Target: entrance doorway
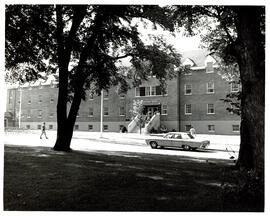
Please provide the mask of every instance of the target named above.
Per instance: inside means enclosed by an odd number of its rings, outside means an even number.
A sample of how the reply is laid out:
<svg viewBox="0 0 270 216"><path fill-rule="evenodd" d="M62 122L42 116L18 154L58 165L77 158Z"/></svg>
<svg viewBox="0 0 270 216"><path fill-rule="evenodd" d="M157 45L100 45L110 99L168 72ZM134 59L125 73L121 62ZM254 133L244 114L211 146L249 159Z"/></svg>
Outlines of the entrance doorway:
<svg viewBox="0 0 270 216"><path fill-rule="evenodd" d="M151 105L149 106L145 106L144 109L144 114L149 116L147 117L150 118L156 113L154 112L160 112L160 105L154 105L156 106Z"/></svg>

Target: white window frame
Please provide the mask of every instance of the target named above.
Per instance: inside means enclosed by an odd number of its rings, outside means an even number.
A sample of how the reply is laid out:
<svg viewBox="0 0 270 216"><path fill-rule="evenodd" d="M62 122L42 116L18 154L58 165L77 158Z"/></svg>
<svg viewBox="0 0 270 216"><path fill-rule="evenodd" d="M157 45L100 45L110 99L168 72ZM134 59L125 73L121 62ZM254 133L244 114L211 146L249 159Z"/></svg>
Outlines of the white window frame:
<svg viewBox="0 0 270 216"><path fill-rule="evenodd" d="M119 116L125 116L125 106L120 106L119 109ZM123 112L122 114L121 112L121 107Z"/></svg>
<svg viewBox="0 0 270 216"><path fill-rule="evenodd" d="M213 103L209 103L208 105L207 103L207 113L208 115L212 115L215 114L215 106ZM213 105L213 112L214 110L213 114L212 112L209 112L209 105Z"/></svg>
<svg viewBox="0 0 270 216"><path fill-rule="evenodd" d="M109 107L108 106L104 106L103 109L103 115L105 116L109 116ZM105 114L106 111L107 114ZM107 108L107 112L106 110Z"/></svg>
<svg viewBox="0 0 270 216"><path fill-rule="evenodd" d="M231 91L232 93L236 93L239 92L240 88L240 85L237 83L231 83ZM237 86L237 91L233 90L233 85L236 84Z"/></svg>
<svg viewBox="0 0 270 216"><path fill-rule="evenodd" d="M103 99L106 100L110 99L109 98L109 91L104 91Z"/></svg>
<svg viewBox="0 0 270 216"><path fill-rule="evenodd" d="M27 117L28 119L31 118L31 111L29 109L27 112Z"/></svg>
<svg viewBox="0 0 270 216"><path fill-rule="evenodd" d="M185 88L184 91L184 95L192 95L192 84L185 84L184 87ZM190 93L187 93L187 89L188 91L190 88ZM187 86L191 86L190 87L188 90Z"/></svg>
<svg viewBox="0 0 270 216"><path fill-rule="evenodd" d="M43 114L42 110L38 110L38 118L42 118L42 114Z"/></svg>
<svg viewBox="0 0 270 216"><path fill-rule="evenodd" d="M153 86L145 86L135 87L135 97L149 97L158 96L156 97L161 96L167 96L168 94L168 89L165 90L165 94L164 95L160 94L162 95L157 95L156 91L157 85ZM140 88L145 88L145 95L143 96L140 95Z"/></svg>
<svg viewBox="0 0 270 216"><path fill-rule="evenodd" d="M94 111L93 107L89 107L89 111L88 109L89 113L88 111L88 117L93 117L94 115ZM91 115L91 113L92 113L92 114Z"/></svg>
<svg viewBox="0 0 270 216"><path fill-rule="evenodd" d="M214 94L215 92L215 87L214 82L210 82L206 83L206 90L207 88L206 93L209 94ZM209 84L213 85L212 86L212 88L209 88ZM212 92L208 90L214 90Z"/></svg>
<svg viewBox="0 0 270 216"><path fill-rule="evenodd" d="M50 103L53 104L54 102L54 98L52 96L50 99Z"/></svg>
<svg viewBox="0 0 270 216"><path fill-rule="evenodd" d="M215 125L211 124L206 126L208 127L208 131L209 132L215 132ZM213 126L213 130L210 130L209 126L210 127L211 126Z"/></svg>
<svg viewBox="0 0 270 216"><path fill-rule="evenodd" d="M168 105L167 104L163 104L162 106L161 115L168 115Z"/></svg>
<svg viewBox="0 0 270 216"><path fill-rule="evenodd" d="M103 130L105 131L109 131L109 125L103 125ZM107 127L106 129L104 128Z"/></svg>
<svg viewBox="0 0 270 216"><path fill-rule="evenodd" d="M240 131L240 125L238 124L233 124L232 127L232 132L239 133ZM234 130L234 126L237 126L238 128L238 130Z"/></svg>
<svg viewBox="0 0 270 216"><path fill-rule="evenodd" d="M185 115L192 115L192 104L185 104ZM190 112L187 112L187 106L190 105Z"/></svg>

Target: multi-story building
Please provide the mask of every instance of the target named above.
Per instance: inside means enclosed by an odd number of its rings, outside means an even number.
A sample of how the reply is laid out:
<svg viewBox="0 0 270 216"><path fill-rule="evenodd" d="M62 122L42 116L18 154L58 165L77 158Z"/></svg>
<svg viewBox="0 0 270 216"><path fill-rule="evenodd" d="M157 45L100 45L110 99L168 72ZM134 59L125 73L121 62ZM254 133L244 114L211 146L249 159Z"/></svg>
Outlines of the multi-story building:
<svg viewBox="0 0 270 216"><path fill-rule="evenodd" d="M153 116L157 111L159 114L159 125L168 130L185 131L190 129L191 125L196 129L197 133L230 134L239 134L240 126L240 120L239 116L229 113L226 109L226 104L219 99L225 98L227 93L239 91L239 85L230 83L222 78L222 76L217 72L218 62L203 50L189 52L183 53L183 59L182 64L190 68L189 72L184 74L179 74L173 79L167 81L167 88L165 94L161 92L159 81L154 77L150 77L148 81L144 81L139 87L132 88L125 94L119 95L115 87L112 87L108 92L104 92L103 105L103 127L104 131L111 131L118 132L122 126L128 127L132 119L130 111L133 105L133 101L138 99L143 101L144 113ZM37 82L34 84L9 88L7 94L7 111L5 117L5 125L8 127L20 127L28 129L40 129L43 121L47 123L48 129L56 129L56 107L58 91L56 84L53 79L49 79L45 82ZM77 119L74 130L95 131L100 131L100 116L101 96L89 94L86 100L81 103L80 109L77 115Z"/></svg>

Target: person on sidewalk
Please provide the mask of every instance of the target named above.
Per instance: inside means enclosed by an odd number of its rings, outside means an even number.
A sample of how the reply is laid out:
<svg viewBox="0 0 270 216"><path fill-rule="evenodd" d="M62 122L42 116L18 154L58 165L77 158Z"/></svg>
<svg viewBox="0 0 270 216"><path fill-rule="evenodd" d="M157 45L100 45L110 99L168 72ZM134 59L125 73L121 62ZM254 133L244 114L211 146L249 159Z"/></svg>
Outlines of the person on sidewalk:
<svg viewBox="0 0 270 216"><path fill-rule="evenodd" d="M192 136L195 137L196 136L196 132L194 127L192 126L191 125L190 131L189 131Z"/></svg>
<svg viewBox="0 0 270 216"><path fill-rule="evenodd" d="M47 140L48 138L46 134L46 129L45 122L43 122L42 131L41 136L40 134L40 139L42 139L42 135L44 134Z"/></svg>

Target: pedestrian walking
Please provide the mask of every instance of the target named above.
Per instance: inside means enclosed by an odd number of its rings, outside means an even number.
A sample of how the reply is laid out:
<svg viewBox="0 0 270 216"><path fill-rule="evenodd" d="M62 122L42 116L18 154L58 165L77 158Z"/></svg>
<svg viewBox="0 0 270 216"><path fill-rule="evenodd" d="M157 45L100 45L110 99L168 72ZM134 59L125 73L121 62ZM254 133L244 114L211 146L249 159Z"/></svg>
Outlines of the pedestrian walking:
<svg viewBox="0 0 270 216"><path fill-rule="evenodd" d="M40 134L40 139L42 139L42 135L44 134L47 140L48 138L46 134L46 129L45 122L43 122L42 131L41 136Z"/></svg>
<svg viewBox="0 0 270 216"><path fill-rule="evenodd" d="M192 136L196 136L196 132L194 127L192 126L191 125L190 131L189 131Z"/></svg>

